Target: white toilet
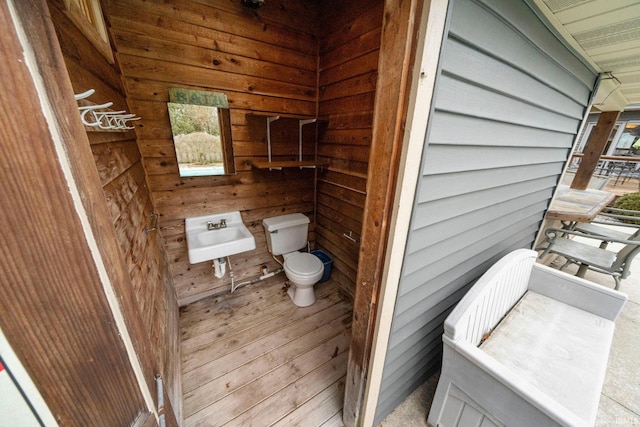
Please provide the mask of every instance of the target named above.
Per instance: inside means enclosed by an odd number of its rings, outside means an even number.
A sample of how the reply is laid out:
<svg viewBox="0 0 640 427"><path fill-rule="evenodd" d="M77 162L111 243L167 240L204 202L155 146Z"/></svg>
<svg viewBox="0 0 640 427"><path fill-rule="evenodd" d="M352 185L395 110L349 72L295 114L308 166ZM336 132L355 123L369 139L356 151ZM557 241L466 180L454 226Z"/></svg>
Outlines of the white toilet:
<svg viewBox="0 0 640 427"><path fill-rule="evenodd" d="M308 230L309 218L300 213L296 213L263 219L262 223L265 230L268 249L273 255L284 255L284 271L291 285L288 290L288 294L296 306L303 307L311 305L315 302L314 285L323 277L324 265L318 257L307 252L299 252L300 249L307 247L308 241Z"/></svg>

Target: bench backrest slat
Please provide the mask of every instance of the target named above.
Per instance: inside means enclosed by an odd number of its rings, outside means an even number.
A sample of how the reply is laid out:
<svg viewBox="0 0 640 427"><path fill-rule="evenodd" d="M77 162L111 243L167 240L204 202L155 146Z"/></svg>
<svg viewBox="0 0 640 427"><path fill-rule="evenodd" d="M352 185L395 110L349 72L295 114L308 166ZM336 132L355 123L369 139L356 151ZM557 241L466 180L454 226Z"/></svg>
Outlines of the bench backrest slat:
<svg viewBox="0 0 640 427"><path fill-rule="evenodd" d="M512 252L493 265L474 285L458 304L445 321L445 335L454 340L463 339L475 345L479 345L484 335L491 331L525 293L528 287L531 271L537 255L533 250L521 249Z"/></svg>

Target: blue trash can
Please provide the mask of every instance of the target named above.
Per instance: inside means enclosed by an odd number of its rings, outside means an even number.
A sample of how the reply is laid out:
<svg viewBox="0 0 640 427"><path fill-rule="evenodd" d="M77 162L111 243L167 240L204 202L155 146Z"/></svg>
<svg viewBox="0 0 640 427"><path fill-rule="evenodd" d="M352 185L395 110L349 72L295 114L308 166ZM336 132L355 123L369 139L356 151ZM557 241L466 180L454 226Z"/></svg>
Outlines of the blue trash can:
<svg viewBox="0 0 640 427"><path fill-rule="evenodd" d="M324 282L328 280L330 276L332 264L332 260L324 251L320 250L314 250L309 252L317 257L323 262L324 268L323 276L318 283Z"/></svg>

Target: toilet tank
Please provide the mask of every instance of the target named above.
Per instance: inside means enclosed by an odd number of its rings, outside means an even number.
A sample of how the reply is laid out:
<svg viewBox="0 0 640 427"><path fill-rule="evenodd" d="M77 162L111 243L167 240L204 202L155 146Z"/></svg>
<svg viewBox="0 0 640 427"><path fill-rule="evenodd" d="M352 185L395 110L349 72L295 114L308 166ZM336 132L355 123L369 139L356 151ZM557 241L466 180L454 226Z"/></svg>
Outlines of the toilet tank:
<svg viewBox="0 0 640 427"><path fill-rule="evenodd" d="M296 251L306 246L308 241L308 225L310 221L308 217L300 213L296 213L263 219L262 223L265 230L268 249L273 255L280 255Z"/></svg>

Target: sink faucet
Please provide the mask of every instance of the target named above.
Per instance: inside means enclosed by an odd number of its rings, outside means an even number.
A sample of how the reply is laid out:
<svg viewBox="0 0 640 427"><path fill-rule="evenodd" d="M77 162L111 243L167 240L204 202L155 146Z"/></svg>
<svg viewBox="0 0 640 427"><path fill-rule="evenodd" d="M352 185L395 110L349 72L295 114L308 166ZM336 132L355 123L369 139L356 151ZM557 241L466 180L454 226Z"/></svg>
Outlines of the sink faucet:
<svg viewBox="0 0 640 427"><path fill-rule="evenodd" d="M218 222L217 224L210 221L207 222L207 230L215 230L228 227L227 226L226 219L221 219L219 224Z"/></svg>

